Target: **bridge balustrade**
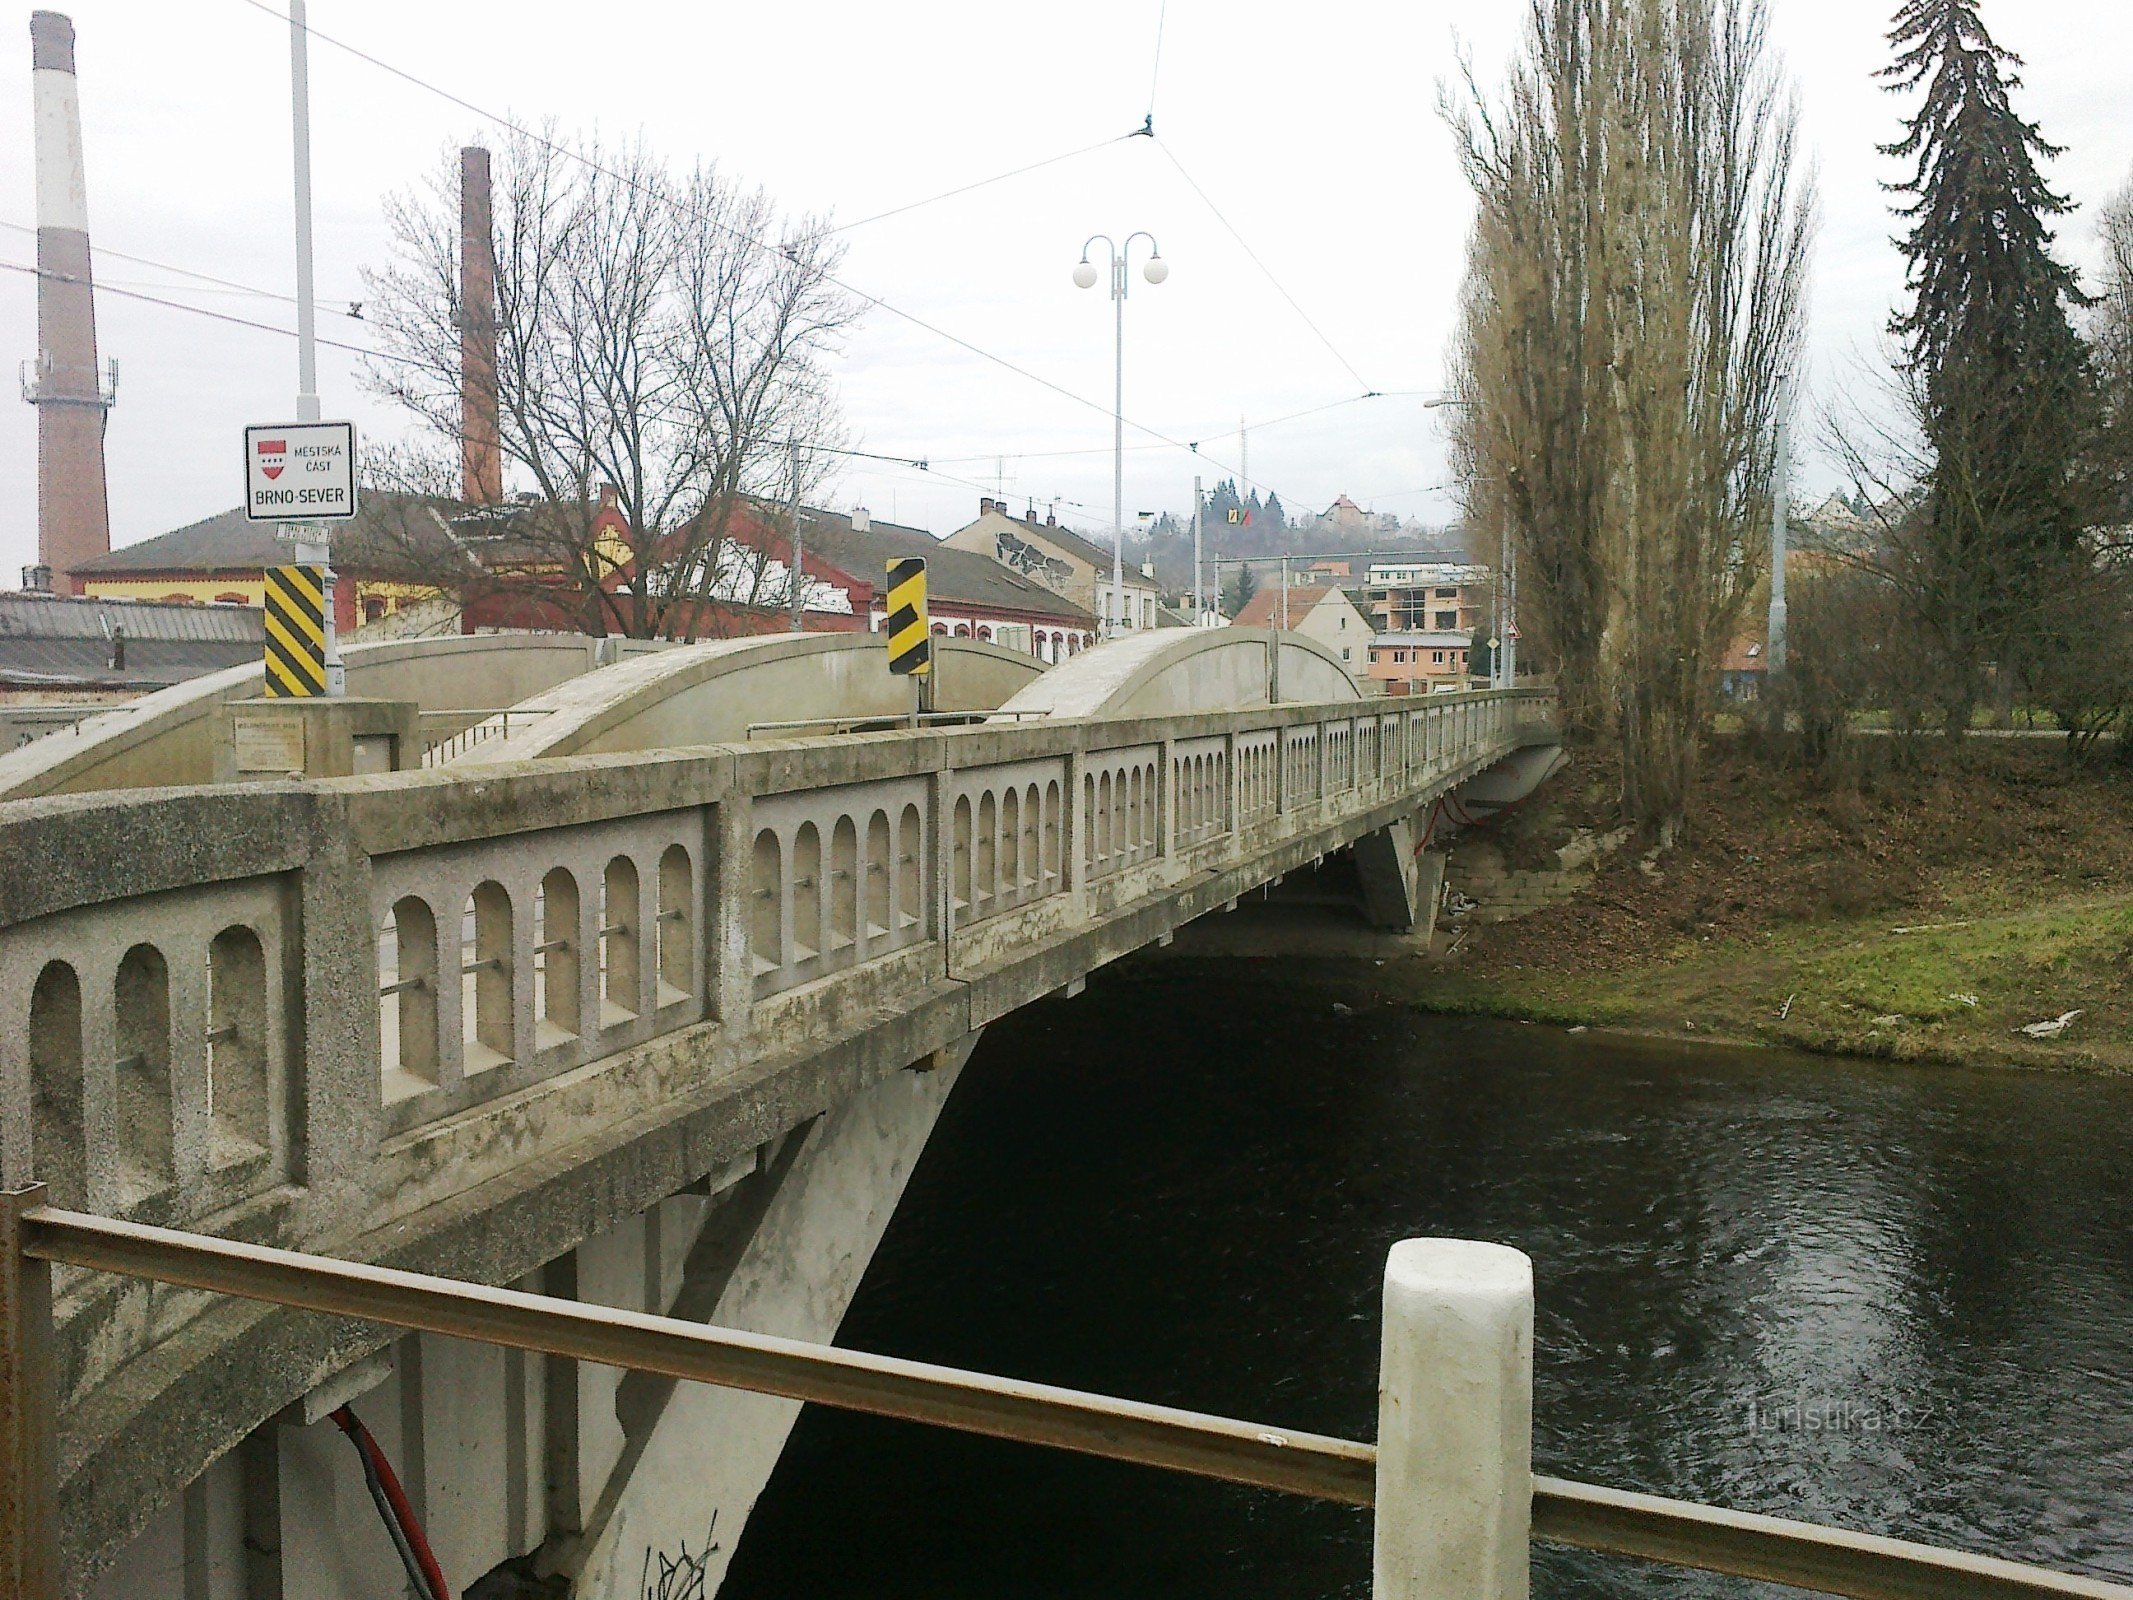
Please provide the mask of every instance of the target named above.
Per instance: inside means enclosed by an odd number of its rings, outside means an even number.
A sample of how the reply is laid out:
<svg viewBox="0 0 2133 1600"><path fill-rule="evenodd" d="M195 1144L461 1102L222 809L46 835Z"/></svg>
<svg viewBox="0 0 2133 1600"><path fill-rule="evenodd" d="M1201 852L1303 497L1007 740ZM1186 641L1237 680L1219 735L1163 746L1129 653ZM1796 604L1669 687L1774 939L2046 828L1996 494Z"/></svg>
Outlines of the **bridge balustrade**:
<svg viewBox="0 0 2133 1600"><path fill-rule="evenodd" d="M0 1163L0 1186L42 1179L62 1206L294 1245L343 1242L751 1073L848 1045L964 986L961 1010L927 1026L967 1030L1418 805L1548 732L1553 695L1527 692L1113 719L1034 721L413 772L340 780L106 794L0 805ZM62 1277L62 1367L66 1393L79 1394L203 1310L187 1291Z"/></svg>

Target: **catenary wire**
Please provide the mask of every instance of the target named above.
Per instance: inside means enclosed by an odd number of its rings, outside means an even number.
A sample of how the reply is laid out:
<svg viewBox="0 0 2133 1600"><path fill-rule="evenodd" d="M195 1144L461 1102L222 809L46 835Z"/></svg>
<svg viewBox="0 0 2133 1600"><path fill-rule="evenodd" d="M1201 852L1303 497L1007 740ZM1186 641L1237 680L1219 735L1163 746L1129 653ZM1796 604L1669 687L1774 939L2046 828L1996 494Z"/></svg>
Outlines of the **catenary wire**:
<svg viewBox="0 0 2133 1600"><path fill-rule="evenodd" d="M296 296L233 281L169 263L97 245L91 250L94 258L110 258L152 268L232 291L293 304L297 303ZM354 309L361 301L350 300L337 303L352 308L347 310L336 309L336 303L330 302L319 308L329 313L360 321L361 317ZM0 227L31 236L40 232L36 227L0 218ZM178 286L150 285L170 289L174 292L183 292Z"/></svg>
<svg viewBox="0 0 2133 1600"><path fill-rule="evenodd" d="M295 330L156 296L79 276L10 260L0 260L0 269L12 270L32 277L82 285L99 294L110 294L225 323L293 338L297 336ZM315 341L318 345L390 362L418 365L415 359L321 336Z"/></svg>
<svg viewBox="0 0 2133 1600"><path fill-rule="evenodd" d="M1188 185L1310 330L1348 373L1366 391L1372 387L1357 369L1330 339L1216 204L1207 192L1185 167L1166 142L1159 138L1154 141Z"/></svg>
<svg viewBox="0 0 2133 1600"><path fill-rule="evenodd" d="M306 34L465 111L676 210L755 249L782 257L788 251L683 204L507 117L491 111L412 72L304 23ZM1109 417L1113 409L878 296L826 273L823 280L868 305L1084 408ZM1122 420L1134 430L1177 449L1190 451L1235 476L1239 470L1129 416ZM292 18L262 0L238 0L243 4L288 26Z"/></svg>
<svg viewBox="0 0 2133 1600"><path fill-rule="evenodd" d="M832 235L845 233L1039 170L1142 135L1143 129L1135 129L1121 135L1117 135L986 178L972 182L847 223L840 224L825 230Z"/></svg>

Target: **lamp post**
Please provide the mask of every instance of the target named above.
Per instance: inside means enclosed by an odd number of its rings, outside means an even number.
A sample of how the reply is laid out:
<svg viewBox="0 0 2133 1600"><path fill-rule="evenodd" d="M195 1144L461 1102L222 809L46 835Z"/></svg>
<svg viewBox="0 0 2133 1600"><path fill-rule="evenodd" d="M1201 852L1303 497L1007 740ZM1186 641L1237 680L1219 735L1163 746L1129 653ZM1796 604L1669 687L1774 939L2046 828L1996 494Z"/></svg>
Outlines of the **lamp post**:
<svg viewBox="0 0 2133 1600"><path fill-rule="evenodd" d="M1492 662L1492 672L1498 688L1515 689L1517 633L1516 624L1516 545L1507 523L1501 531L1497 573L1496 636ZM1476 402L1459 396L1448 395L1430 398L1423 403L1426 409L1473 406Z"/></svg>
<svg viewBox="0 0 2133 1600"><path fill-rule="evenodd" d="M1097 284L1100 269L1088 258L1091 247L1101 240L1108 252L1110 290L1115 309L1114 462L1114 554L1113 587L1103 620L1104 637L1115 637L1120 630L1119 612L1123 603L1123 313L1127 294L1131 246L1136 239L1146 239L1151 249L1142 273L1150 285L1163 283L1169 269L1152 234L1136 230L1120 246L1104 234L1093 235L1086 241L1080 262L1073 271L1073 282L1084 290Z"/></svg>

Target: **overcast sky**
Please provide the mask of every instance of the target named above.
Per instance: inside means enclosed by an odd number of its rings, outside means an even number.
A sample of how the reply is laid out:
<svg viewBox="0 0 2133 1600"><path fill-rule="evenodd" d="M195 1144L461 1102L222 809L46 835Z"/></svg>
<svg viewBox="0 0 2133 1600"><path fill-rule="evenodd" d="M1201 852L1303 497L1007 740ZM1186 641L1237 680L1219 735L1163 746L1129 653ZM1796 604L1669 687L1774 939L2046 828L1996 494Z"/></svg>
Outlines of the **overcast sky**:
<svg viewBox="0 0 2133 1600"><path fill-rule="evenodd" d="M1192 474L1223 478L1240 464L1239 418L1270 419L1378 389L1386 395L1250 434L1250 477L1296 507L1321 508L1343 491L1368 507L1440 522L1454 513L1438 419L1417 397L1439 386L1470 204L1435 103L1463 48L1492 81L1515 45L1522 0L1167 0L1080 0L1042 7L989 0L782 0L778 5L312 0L312 24L485 109L646 139L678 162L706 156L797 208L849 222L1130 130L1152 109L1163 146L1138 138L847 233L846 282L1095 404L1082 405L880 308L849 338L837 365L854 443L935 466L847 468L831 498L946 533L970 519L981 484L1094 528L1109 524L1111 336L1108 300L1069 279L1089 233L1152 230L1174 270L1159 289L1136 279L1127 310L1126 413L1203 451L1129 451L1126 510L1189 507ZM75 0L93 244L280 292L291 287L287 26L244 0ZM108 448L114 543L136 541L237 503L242 425L291 415L294 341L105 294L98 306L101 349L121 364ZM1799 86L1823 203L1814 281L1811 384L1825 401L1872 358L1902 278L1881 183L1897 169L1874 152L1903 107L1874 84L1891 0L1773 0L1775 37ZM345 305L387 249L380 201L485 129L475 115L319 41L311 51L320 296ZM2122 0L1986 0L1987 21L2028 63L2019 106L2067 149L2051 176L2083 205L2062 240L2083 267L2093 261L2093 212L2133 164L2133 7ZM0 260L32 260L28 7L15 12L0 74ZM35 553L34 413L11 397L0 422L0 571L9 577ZM218 291L100 253L99 281L287 328L288 303ZM324 409L383 439L405 424L358 389L351 355L322 351ZM33 281L0 270L0 351L24 359L35 352ZM1165 156L1168 148L1326 336L1316 335ZM321 334L361 345L365 326L327 315Z"/></svg>

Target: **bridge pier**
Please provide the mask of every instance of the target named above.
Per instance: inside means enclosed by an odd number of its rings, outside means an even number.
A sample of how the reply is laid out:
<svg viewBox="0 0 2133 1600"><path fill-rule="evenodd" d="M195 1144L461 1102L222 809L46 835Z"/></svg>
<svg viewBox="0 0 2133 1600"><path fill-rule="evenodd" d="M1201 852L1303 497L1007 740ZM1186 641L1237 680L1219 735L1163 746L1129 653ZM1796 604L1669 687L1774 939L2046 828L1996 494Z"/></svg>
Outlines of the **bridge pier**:
<svg viewBox="0 0 2133 1600"><path fill-rule="evenodd" d="M1446 857L1442 850L1430 850L1418 844L1413 820L1401 819L1356 840L1352 852L1361 886L1363 915L1371 926L1388 931L1414 934L1425 941L1432 935L1442 895Z"/></svg>

